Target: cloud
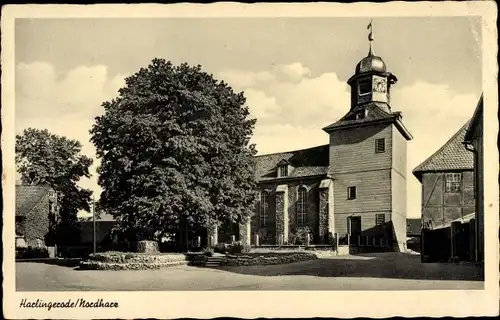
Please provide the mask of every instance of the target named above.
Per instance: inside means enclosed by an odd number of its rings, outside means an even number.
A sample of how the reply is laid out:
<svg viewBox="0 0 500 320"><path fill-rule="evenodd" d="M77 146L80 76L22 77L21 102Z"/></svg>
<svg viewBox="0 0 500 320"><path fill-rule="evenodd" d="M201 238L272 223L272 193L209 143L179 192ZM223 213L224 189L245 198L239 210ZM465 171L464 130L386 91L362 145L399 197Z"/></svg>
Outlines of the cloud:
<svg viewBox="0 0 500 320"><path fill-rule="evenodd" d="M252 142L256 144L260 154L285 151L316 146L328 143L328 135L321 130L325 126L339 119L350 109L350 90L345 80L339 78L336 73L330 72L312 76L310 69L298 62L287 65L276 65L266 70L255 71L243 70L225 70L216 74L217 78L230 84L236 91L244 91L251 115L258 119ZM20 63L16 70L16 132L28 127L46 128L55 133L79 140L83 145L83 153L95 158L95 149L89 141L89 131L96 116L102 113L101 103L117 96L117 90L124 85L124 76L118 75L111 77L106 66L82 66L60 74L49 64L41 62L28 64ZM456 92L446 85L417 81L405 87L393 86L392 105L394 111L403 111L403 121L415 138L408 145L408 214L414 217L420 215L420 184L411 174L412 169L442 146L472 115L479 96L471 93ZM82 180L81 185L95 191L97 197L100 192L95 173L91 180ZM91 168L94 173L98 163Z"/></svg>
<svg viewBox="0 0 500 320"><path fill-rule="evenodd" d="M44 116L59 116L80 114L84 116L90 113L97 115L101 110L101 103L117 93L117 89L123 85L123 76L118 75L110 79L107 71L107 67L103 65L89 66L80 66L62 74L57 74L52 65L44 62L35 62L30 64L22 63L18 64L16 70L16 117L21 118Z"/></svg>
<svg viewBox="0 0 500 320"><path fill-rule="evenodd" d="M25 129L30 127L49 130L50 132L80 141L82 145L82 154L94 158L94 163L90 169L93 175L92 179L82 179L79 184L84 187L95 191L97 198L101 190L97 184L96 169L98 165L95 154L95 149L90 140L89 132L94 122L95 117L102 114L103 110L101 106L102 102L112 99L118 94L117 90L124 85L124 76L117 75L111 78L107 71L107 67L103 65L91 66L80 66L59 75L51 64L43 62L35 62L30 64L22 63L18 64L16 70L16 133L20 133Z"/></svg>

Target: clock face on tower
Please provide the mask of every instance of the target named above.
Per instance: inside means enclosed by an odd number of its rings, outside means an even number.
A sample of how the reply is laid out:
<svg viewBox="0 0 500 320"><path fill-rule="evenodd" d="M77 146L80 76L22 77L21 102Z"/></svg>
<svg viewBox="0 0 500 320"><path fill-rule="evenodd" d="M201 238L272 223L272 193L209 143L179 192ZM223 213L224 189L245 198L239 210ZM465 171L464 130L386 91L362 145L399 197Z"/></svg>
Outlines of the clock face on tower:
<svg viewBox="0 0 500 320"><path fill-rule="evenodd" d="M387 80L384 78L375 77L373 80L373 90L377 92L383 93L387 91Z"/></svg>

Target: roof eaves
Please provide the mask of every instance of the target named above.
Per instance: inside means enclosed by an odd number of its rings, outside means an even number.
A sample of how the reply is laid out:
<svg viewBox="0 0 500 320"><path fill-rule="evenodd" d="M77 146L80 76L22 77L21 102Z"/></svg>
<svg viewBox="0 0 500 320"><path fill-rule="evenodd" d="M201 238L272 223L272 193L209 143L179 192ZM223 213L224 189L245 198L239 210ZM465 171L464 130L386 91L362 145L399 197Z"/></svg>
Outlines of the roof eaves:
<svg viewBox="0 0 500 320"><path fill-rule="evenodd" d="M480 120L480 115L482 114L483 110L483 94L481 94L477 105L464 137L464 143L468 143L472 141L472 138L474 134L474 130Z"/></svg>
<svg viewBox="0 0 500 320"><path fill-rule="evenodd" d="M328 177L327 173L320 173L322 174L318 174L303 176L294 176L280 177L265 179L258 179L257 183L264 184L264 183L268 183L286 181L292 181L308 179L316 178L321 177Z"/></svg>

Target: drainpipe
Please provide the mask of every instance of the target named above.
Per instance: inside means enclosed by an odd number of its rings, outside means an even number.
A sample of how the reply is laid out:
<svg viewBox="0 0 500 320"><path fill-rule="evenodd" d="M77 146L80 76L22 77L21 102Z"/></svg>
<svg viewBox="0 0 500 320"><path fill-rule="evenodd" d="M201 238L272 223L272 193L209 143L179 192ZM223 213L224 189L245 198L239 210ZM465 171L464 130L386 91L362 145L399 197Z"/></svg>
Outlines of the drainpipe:
<svg viewBox="0 0 500 320"><path fill-rule="evenodd" d="M477 164L476 166L477 160L477 150L475 149L473 144L469 141L465 141L463 142L462 142L466 150L467 150L473 153L474 159L474 189L475 207L476 217L475 222L476 220L475 227L475 235L474 256L476 261L479 260L478 245L478 239L479 235L478 228L479 225L477 217L478 213L478 209L479 205L477 197L478 193L478 183Z"/></svg>

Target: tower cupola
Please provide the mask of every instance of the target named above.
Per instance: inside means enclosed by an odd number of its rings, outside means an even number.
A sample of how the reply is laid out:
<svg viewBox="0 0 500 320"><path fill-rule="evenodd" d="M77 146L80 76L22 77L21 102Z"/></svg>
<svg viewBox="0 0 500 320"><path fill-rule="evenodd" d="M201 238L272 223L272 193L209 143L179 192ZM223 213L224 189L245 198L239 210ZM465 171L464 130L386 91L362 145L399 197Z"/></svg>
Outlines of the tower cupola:
<svg viewBox="0 0 500 320"><path fill-rule="evenodd" d="M391 73L387 71L387 67L383 59L375 54L373 48L373 36L372 21L368 26L369 33L368 38L370 46L368 55L361 60L356 66L355 73L347 82L351 87L351 110L355 109L361 109L363 105L374 103L381 109L387 113L391 113L390 100L390 87L397 82L397 78Z"/></svg>

